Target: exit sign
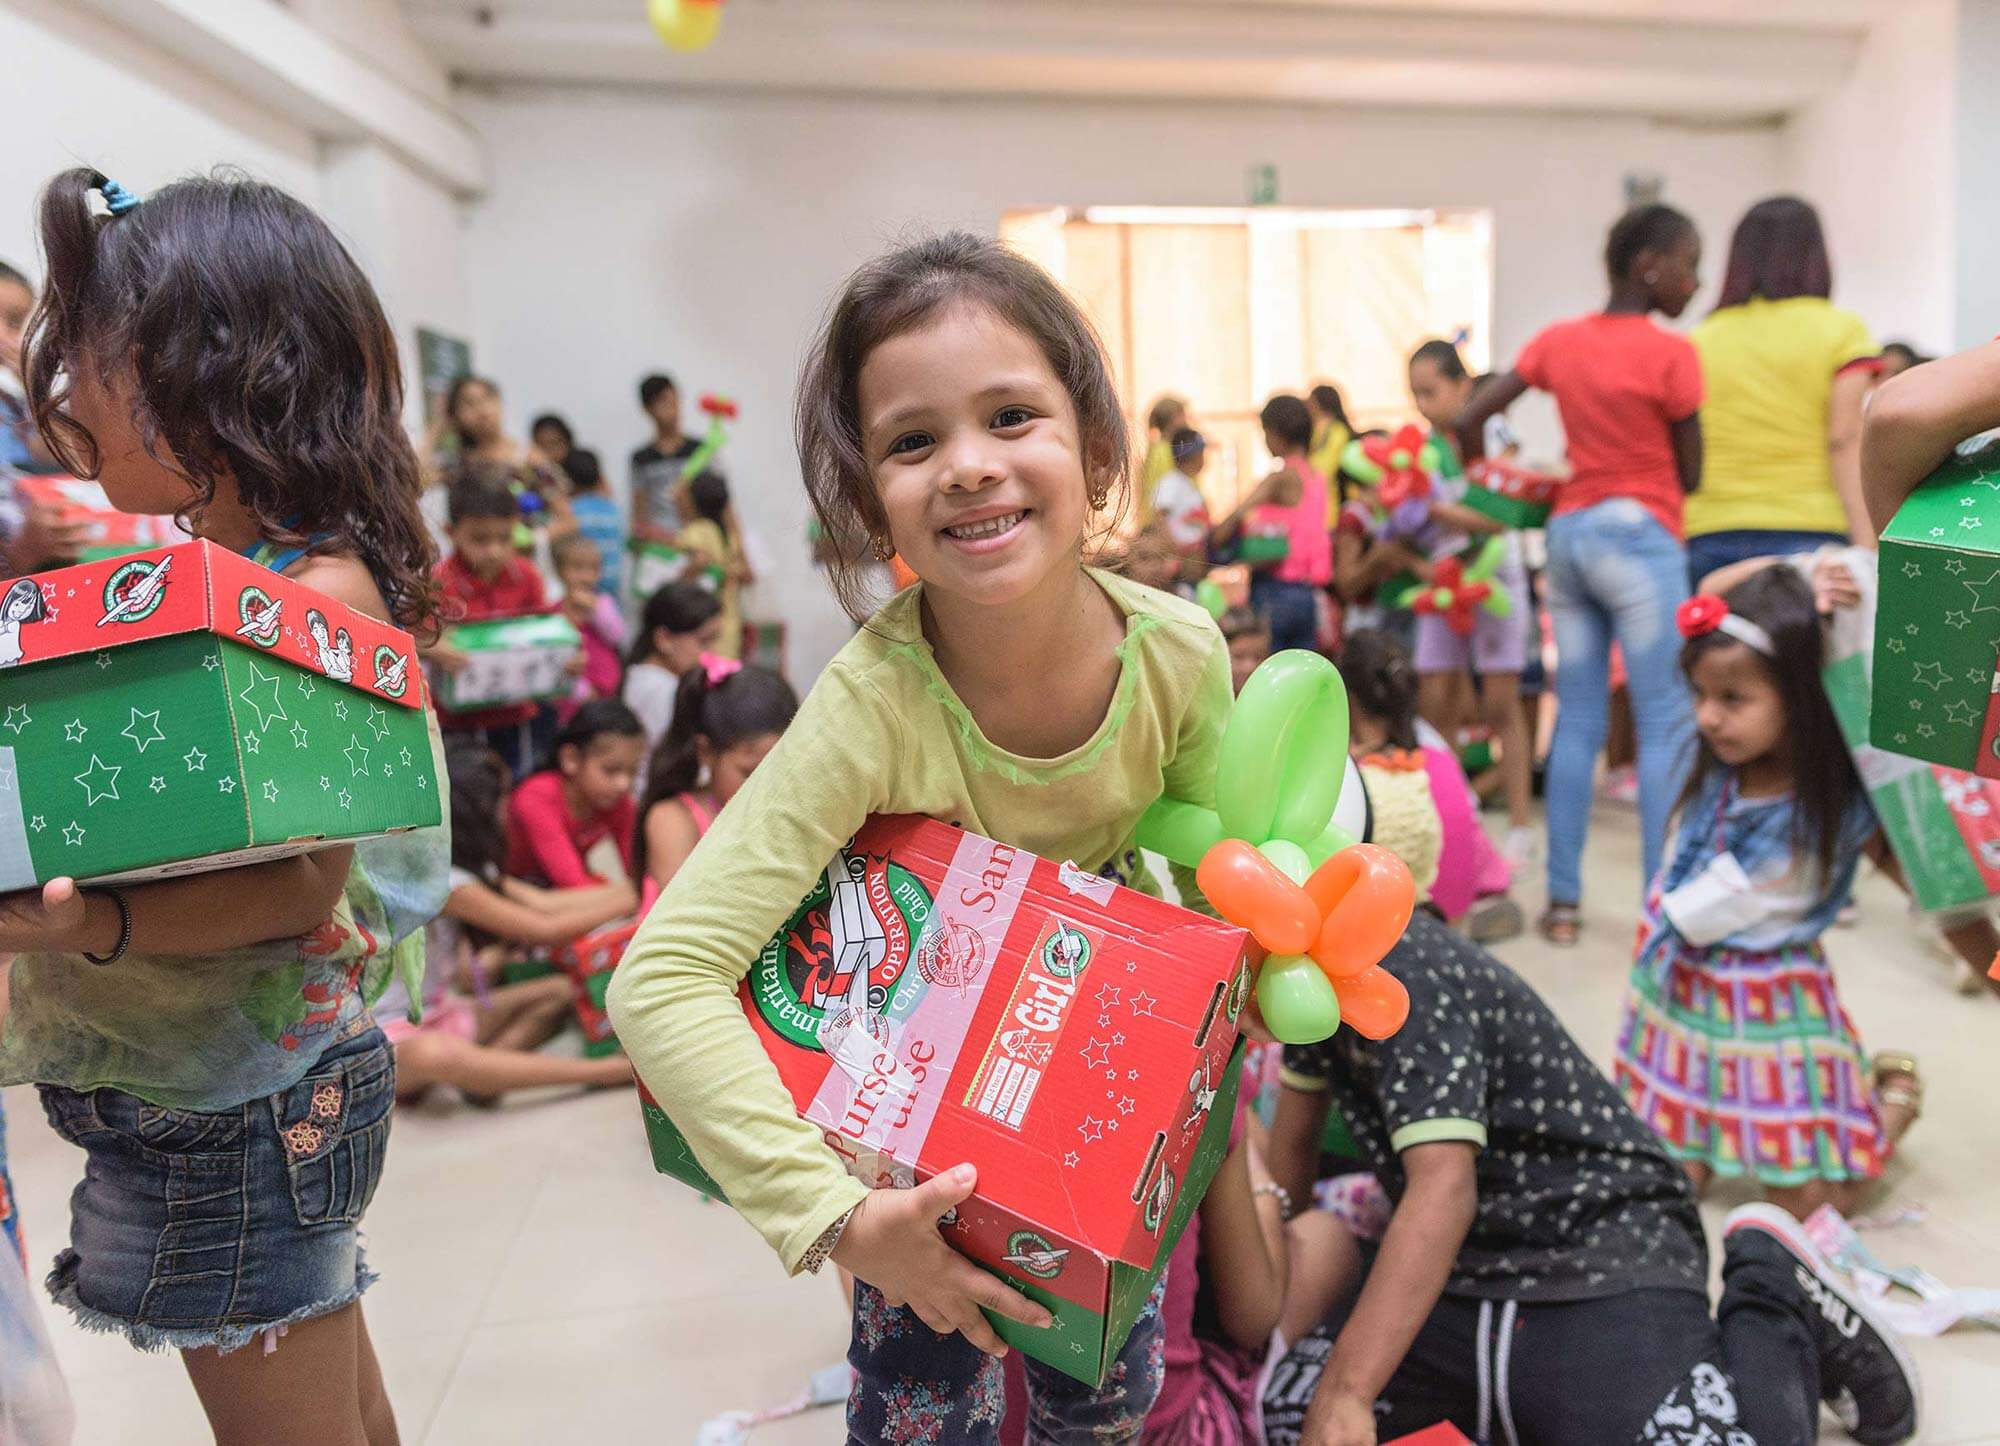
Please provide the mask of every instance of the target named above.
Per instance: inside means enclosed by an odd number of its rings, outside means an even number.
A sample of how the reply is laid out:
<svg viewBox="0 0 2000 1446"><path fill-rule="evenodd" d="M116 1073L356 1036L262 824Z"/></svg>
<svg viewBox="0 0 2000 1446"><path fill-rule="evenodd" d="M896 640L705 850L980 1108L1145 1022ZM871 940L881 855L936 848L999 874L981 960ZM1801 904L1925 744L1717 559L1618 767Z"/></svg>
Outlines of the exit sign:
<svg viewBox="0 0 2000 1446"><path fill-rule="evenodd" d="M1278 173L1275 164L1262 163L1249 166L1246 175L1247 203L1253 206L1274 205L1278 200Z"/></svg>

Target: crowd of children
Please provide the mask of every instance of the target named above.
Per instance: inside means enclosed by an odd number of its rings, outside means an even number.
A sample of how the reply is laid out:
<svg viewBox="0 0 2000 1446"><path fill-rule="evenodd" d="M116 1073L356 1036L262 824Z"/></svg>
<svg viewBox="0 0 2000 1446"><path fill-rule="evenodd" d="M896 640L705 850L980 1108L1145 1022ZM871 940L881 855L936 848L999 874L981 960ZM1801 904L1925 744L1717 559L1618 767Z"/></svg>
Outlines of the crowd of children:
<svg viewBox="0 0 2000 1446"><path fill-rule="evenodd" d="M1503 374L1475 379L1450 341L1427 341L1408 358L1411 404L1428 429L1359 433L1333 386L1271 398L1258 418L1274 468L1223 508L1204 485L1210 447L1180 398L1158 404L1137 465L1107 359L1077 304L1038 267L996 243L954 233L897 248L859 270L836 299L801 376L797 442L810 502L843 600L871 555L911 574L799 698L779 672L744 659L745 536L712 453L686 435L670 377L639 385L654 437L633 453L629 511L560 415L510 438L495 384L465 376L448 390L421 458L402 427L394 342L369 283L321 220L287 194L241 178L184 180L142 200L94 171L59 175L42 200L43 294L0 267L0 418L1 460L95 477L119 510L178 517L192 533L416 636L435 683L466 676L482 644L453 625L562 618L575 634L558 687L431 714L451 826L173 879L0 895L0 1082L39 1085L50 1122L89 1157L50 1289L88 1325L180 1352L219 1441L393 1442L397 1428L359 1302L371 1282L357 1231L384 1168L393 1106L446 1086L479 1103L525 1087L647 1085L703 1167L792 1273L838 1266L854 1284L849 1438L870 1443L1083 1440L1360 1446L1445 1421L1481 1441L1761 1446L1814 1440L1822 1400L1863 1443L1907 1440L1921 1404L1907 1355L1800 1226L1819 1205L1850 1209L1922 1111L1916 1060L1864 1051L1822 947L1864 857L1897 871L1820 679L1824 618L1862 598L1837 552L1742 558L1688 591L1680 509L1702 476L1702 366L1650 313L1679 314L1695 291L1700 238L1670 207L1640 207L1610 233L1606 309L1543 331ZM1187 870L1163 881L1137 842L1139 819L1162 794L1208 807L1232 697L1274 651L1332 652L1348 686L1358 831L1409 866L1419 908L1385 962L1412 1003L1399 1034L1256 1052L1223 1167L1100 1385L1030 1360L1009 1389L995 1319L1047 1326L1049 1311L953 1251L938 1222L980 1185L969 1163L908 1189L871 1189L846 1171L771 1072L736 995L751 960L871 814L926 814L1134 888L1205 906ZM1492 505L1494 467L1519 463L1501 413L1530 386L1555 394L1570 442L1545 546L1561 708L1549 770L1549 943L1572 943L1581 924L1580 855L1615 638L1632 685L1648 878L1613 1075L1604 1075L1532 989L1481 945L1520 928L1512 876L1533 858L1534 741L1522 679L1540 666L1537 594L1518 518ZM2000 350L1910 368L1882 388L1851 504L1880 522L1961 436L2000 423ZM584 1058L546 1049L576 1008L574 981L536 966L621 924L635 929L605 1002L625 1054ZM74 555L65 518L15 507L0 516L10 577ZM1766 1197L1729 1215L1715 1309L1697 1197L1716 1175L1749 1176ZM1483 729L1508 829L1490 841L1463 742ZM1135 537L1103 547L1132 475L1144 486ZM1982 965L2000 939L1958 920L1951 942Z"/></svg>

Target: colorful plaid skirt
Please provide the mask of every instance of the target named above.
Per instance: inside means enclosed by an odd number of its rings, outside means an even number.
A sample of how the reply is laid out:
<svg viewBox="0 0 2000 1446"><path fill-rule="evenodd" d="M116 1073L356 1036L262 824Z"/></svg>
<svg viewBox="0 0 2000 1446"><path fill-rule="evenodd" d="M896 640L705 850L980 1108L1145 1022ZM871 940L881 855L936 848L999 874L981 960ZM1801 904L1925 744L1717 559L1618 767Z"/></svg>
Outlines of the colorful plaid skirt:
<svg viewBox="0 0 2000 1446"><path fill-rule="evenodd" d="M1676 1158L1705 1165L1721 1176L1752 1176L1769 1187L1878 1177L1887 1153L1865 1053L1837 992L1831 969L1819 943L1761 951L1692 947L1668 932L1635 965L1620 1030L1614 1076L1634 1111L1655 1130ZM1656 937L1657 907L1650 903L1641 939Z"/></svg>

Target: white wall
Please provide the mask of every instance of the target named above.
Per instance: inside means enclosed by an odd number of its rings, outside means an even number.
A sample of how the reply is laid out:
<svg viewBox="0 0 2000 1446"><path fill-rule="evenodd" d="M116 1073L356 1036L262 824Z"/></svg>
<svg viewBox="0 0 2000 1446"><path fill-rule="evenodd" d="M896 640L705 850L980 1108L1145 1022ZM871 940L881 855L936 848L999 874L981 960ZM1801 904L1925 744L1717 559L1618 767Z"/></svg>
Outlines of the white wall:
<svg viewBox="0 0 2000 1446"><path fill-rule="evenodd" d="M0 145L0 255L34 275L41 270L33 223L33 206L41 188L56 171L79 164L91 164L141 194L172 179L222 163L234 163L315 203L320 200L317 144L307 131L183 65L163 65L147 45L70 0L7 0L0 4L0 55L5 58L6 141Z"/></svg>
<svg viewBox="0 0 2000 1446"><path fill-rule="evenodd" d="M1835 274L1835 299L1863 315L1880 339L1905 339L1931 352L1952 350L1954 333L1957 202L1955 71L1959 0L1910 0L1898 9L1886 10L1872 29L1854 71L1836 93L1804 109L1785 125L1783 147L1787 186L1819 207L1827 230Z"/></svg>
<svg viewBox="0 0 2000 1446"><path fill-rule="evenodd" d="M2000 270L1993 265L1995 239L2000 233L2000 188L1993 183L2000 174L2000 58L2000 0L1957 0L1958 11L1955 78L1955 255L1952 341L1955 348L1966 348L1989 341L2000 329Z"/></svg>
<svg viewBox="0 0 2000 1446"><path fill-rule="evenodd" d="M671 369L688 393L724 389L741 397L745 414L731 451L731 480L784 564L758 597L760 610L793 620L793 667L807 678L847 633L804 555L804 504L787 422L798 359L840 279L861 260L915 230L959 226L992 235L1003 210L1037 204L1242 204L1247 164L1276 163L1284 202L1303 205L1489 206L1495 214L1498 354L1505 358L1546 321L1600 304L1603 231L1621 208L1623 173L1662 172L1670 199L1692 211L1713 243L1751 201L1775 189L1781 173L1777 129L1684 129L1621 118L1346 112L1276 108L641 95L606 91L512 88L463 97L463 111L486 140L492 187L470 210L465 278L483 344L477 363L499 379L517 425L542 408L562 410L622 478L624 454L648 433L632 391L644 371ZM1529 430L1547 444L1554 436L1545 412L1532 414Z"/></svg>

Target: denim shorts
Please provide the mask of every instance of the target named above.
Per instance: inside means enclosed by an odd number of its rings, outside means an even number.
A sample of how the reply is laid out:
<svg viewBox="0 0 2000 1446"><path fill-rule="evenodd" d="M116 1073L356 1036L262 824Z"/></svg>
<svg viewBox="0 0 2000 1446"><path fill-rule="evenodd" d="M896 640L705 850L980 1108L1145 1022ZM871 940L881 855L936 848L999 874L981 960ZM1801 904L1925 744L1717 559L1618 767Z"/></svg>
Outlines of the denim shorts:
<svg viewBox="0 0 2000 1446"><path fill-rule="evenodd" d="M352 1302L375 1279L365 1266L357 1226L380 1181L395 1094L393 1053L379 1030L372 1028L329 1049L306 1075L287 1090L218 1112L164 1109L121 1090L41 1087L43 1106L56 1132L86 1150L86 1176L72 1196L72 1244L56 1260L48 1288L89 1329L122 1333L140 1349L240 1348L270 1329L334 1312Z"/></svg>

